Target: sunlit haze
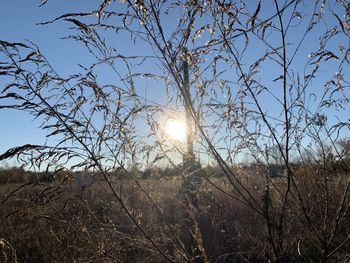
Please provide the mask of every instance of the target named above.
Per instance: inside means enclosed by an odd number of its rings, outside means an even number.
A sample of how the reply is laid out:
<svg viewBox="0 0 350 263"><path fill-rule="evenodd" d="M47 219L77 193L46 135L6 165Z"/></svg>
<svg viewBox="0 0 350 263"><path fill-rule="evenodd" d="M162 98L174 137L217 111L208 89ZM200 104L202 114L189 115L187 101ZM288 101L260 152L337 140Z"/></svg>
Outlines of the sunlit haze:
<svg viewBox="0 0 350 263"><path fill-rule="evenodd" d="M170 138L175 141L183 141L186 137L186 122L180 119L170 119L166 121L164 130L165 130L166 135Z"/></svg>

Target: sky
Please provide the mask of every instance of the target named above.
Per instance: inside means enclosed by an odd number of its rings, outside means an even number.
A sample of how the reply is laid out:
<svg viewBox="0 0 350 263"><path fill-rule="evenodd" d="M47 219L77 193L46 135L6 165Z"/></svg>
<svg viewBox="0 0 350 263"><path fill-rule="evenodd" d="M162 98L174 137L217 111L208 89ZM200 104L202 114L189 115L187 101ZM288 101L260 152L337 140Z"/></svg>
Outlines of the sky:
<svg viewBox="0 0 350 263"><path fill-rule="evenodd" d="M49 27L36 25L38 23L43 22L53 18L66 11L75 12L87 8L88 1L79 0L75 1L50 1L50 4L39 8L40 1L27 1L15 0L13 1L2 1L0 4L0 39L11 42L22 42L26 40L30 40L38 45L44 54L46 54L55 68L60 72L67 74L76 67L70 61L81 61L84 57L71 43L61 40L62 34L68 27L58 24L54 24ZM46 139L43 133L36 128L42 123L38 120L35 120L26 113L5 109L0 111L0 120L1 124L0 135L1 139L0 146L0 153L10 148L29 143L32 144L43 144ZM5 162L10 166L15 164L14 160Z"/></svg>
<svg viewBox="0 0 350 263"><path fill-rule="evenodd" d="M38 23L45 22L57 17L65 13L86 12L93 10L98 10L99 5L99 1L93 1L77 0L73 1L67 0L53 0L39 8L41 1L27 1L15 0L13 1L3 1L0 5L0 39L10 42L21 42L30 41L36 44L44 55L46 56L53 67L61 76L66 77L81 70L78 64L83 65L89 65L94 61L80 45L72 41L61 39L73 32L69 23L58 22L48 25L38 25ZM41 145L48 142L44 132L37 128L43 123L34 119L26 113L8 109L2 109L0 112L0 121L1 125L0 134L0 154L11 148L26 144L37 144ZM158 84L151 80L145 80L141 89L140 94L151 100L157 101L166 105L165 94L165 90L157 86ZM115 46L122 49L131 55L141 54L148 49L144 47L140 49L140 46L130 45L130 41L124 41L128 36L121 35L111 41L117 42ZM103 78L97 79L102 83L117 81L111 72L106 72L104 68L102 74ZM16 165L16 160L7 160L0 163L0 164L9 166ZM0 79L0 84L4 83Z"/></svg>
<svg viewBox="0 0 350 263"><path fill-rule="evenodd" d="M0 3L0 39L11 42L21 42L29 40L38 45L42 53L46 55L53 67L64 77L80 70L78 64L86 65L94 61L77 43L61 39L71 32L70 26L63 22L58 22L48 25L36 25L38 23L50 20L64 13L84 12L98 9L99 1L73 0L49 0L46 5L39 7L40 1L31 1L11 0ZM37 130L42 121L36 120L24 113L6 109L0 111L0 154L12 147L28 143L33 144L43 144L47 139L42 131ZM308 58L311 47L318 45L318 37L328 25L320 24L307 38L302 45L298 54L291 66L295 72L304 73L303 68L299 68ZM142 80L137 88L139 94L162 104L167 105L165 89L158 83L152 80ZM136 54L151 53L150 49L139 43L134 44L122 34L115 38L110 38L112 44L130 54ZM274 64L264 64L261 73L261 78L264 84L279 96L281 95L280 83L270 81L280 74L273 69ZM312 81L316 94L325 81L337 71L337 64L329 62L323 70L324 74L318 76L317 80ZM265 51L263 46L259 46L258 41L256 45L250 45L243 58L245 69L249 68L254 58ZM270 97L261 94L263 110L276 117L280 117L280 112L275 104L270 103ZM300 33L305 26L297 23L295 18L296 26L291 28L287 38L290 43L301 37ZM350 45L346 39L336 38L333 42L329 44L331 49L338 51L339 44L346 46ZM107 72L101 72L101 82L107 82L119 81ZM347 120L347 115L342 112L330 111L326 113L329 114L329 118L338 117L342 120ZM263 3L262 17L269 17L273 11L269 5ZM174 24L177 13L165 21L166 28L171 28ZM253 13L258 1L249 1L249 8ZM306 15L311 9L312 5L305 5L304 11ZM287 49L290 55L296 47L291 45ZM230 78L232 72L228 70L223 76ZM14 165L15 161L5 161L9 165ZM327 22L335 23L334 18L330 18ZM238 40L237 45L241 45L245 39L241 38L241 44ZM153 67L146 63L142 68ZM202 42L206 38L204 33ZM204 15L203 22L207 19ZM280 36L271 36L277 38Z"/></svg>

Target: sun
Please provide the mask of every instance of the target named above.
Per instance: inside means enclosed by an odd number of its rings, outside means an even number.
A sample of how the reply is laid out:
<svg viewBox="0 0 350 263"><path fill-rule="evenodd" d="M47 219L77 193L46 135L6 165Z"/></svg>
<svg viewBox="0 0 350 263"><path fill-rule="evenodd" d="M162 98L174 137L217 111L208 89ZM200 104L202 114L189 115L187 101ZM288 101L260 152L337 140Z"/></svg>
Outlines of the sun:
<svg viewBox="0 0 350 263"><path fill-rule="evenodd" d="M169 138L175 141L183 141L185 138L186 140L187 130L186 125L185 121L184 121L180 119L168 119L165 123L164 130L167 136L169 136Z"/></svg>

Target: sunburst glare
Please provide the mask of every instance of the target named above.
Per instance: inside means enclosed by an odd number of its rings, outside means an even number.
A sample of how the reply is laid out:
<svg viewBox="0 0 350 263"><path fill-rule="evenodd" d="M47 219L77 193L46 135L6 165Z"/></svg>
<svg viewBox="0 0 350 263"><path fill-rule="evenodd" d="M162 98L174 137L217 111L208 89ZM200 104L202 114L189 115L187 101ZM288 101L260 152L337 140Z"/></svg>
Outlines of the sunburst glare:
<svg viewBox="0 0 350 263"><path fill-rule="evenodd" d="M183 141L186 137L187 133L186 130L186 125L185 121L175 118L169 118L165 123L164 130L166 135L171 139L175 141Z"/></svg>

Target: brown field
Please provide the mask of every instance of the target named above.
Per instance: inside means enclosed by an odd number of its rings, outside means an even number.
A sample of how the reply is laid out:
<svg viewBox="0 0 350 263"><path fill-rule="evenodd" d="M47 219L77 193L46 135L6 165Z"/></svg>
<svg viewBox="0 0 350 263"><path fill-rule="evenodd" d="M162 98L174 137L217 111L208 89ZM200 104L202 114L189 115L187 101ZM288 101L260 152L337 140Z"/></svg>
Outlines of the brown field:
<svg viewBox="0 0 350 263"><path fill-rule="evenodd" d="M164 259L126 214L106 183L98 180L87 187L81 187L71 175L50 183L46 182L10 183L0 185L1 206L0 215L1 224L0 231L0 262L164 262ZM163 252L170 256L174 262L184 262L189 259L193 262L266 262L271 256L271 235L277 235L277 229L267 223L265 215L259 214L246 203L230 185L227 180L220 178L203 179L201 186L189 197L184 193L180 176L166 179L144 179L136 181L129 179L113 179L113 185L122 198L123 202L137 222ZM287 217L284 236L285 258L275 262L318 262L322 255L319 244L307 220L311 220L312 226L321 228L327 219L328 229L332 230L339 203L345 190L347 176L341 176L332 179L332 183L328 183L328 188L332 193L332 199L322 196L324 184L308 177L298 176L298 190L304 198L308 219L304 218L302 210L297 200L291 199L285 212ZM266 206L267 192L270 199L269 217L278 219L286 186L286 178L282 177L271 179L261 176L250 177L242 173L240 179L252 195L262 207ZM338 246L348 239L347 235L350 231L350 216L346 209L341 223L336 231L330 249ZM343 246L333 253L327 262L337 262L338 258L346 258L349 254L349 246ZM327 201L327 218L323 215ZM292 196L297 195L293 189ZM265 187L268 181L269 190Z"/></svg>

